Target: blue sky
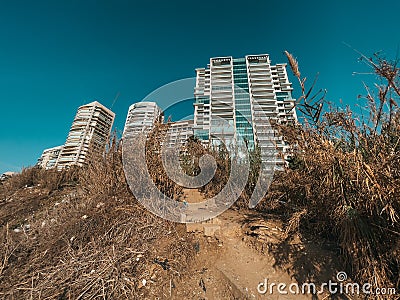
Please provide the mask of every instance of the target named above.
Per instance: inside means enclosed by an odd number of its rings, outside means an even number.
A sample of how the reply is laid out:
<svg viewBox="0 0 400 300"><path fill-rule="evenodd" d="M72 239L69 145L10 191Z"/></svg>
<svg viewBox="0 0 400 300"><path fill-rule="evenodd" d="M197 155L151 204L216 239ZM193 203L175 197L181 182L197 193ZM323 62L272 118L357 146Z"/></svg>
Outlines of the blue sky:
<svg viewBox="0 0 400 300"><path fill-rule="evenodd" d="M0 102L1 106L0 153L0 173L34 164L44 148L63 144L78 106L96 99L110 107L116 94L120 95L113 108L116 113L115 128L122 130L128 107L159 87L172 81L195 76L194 68L206 66L210 57L230 55L238 57L248 54L270 53L273 63L286 62L283 51L288 50L298 58L302 73L311 80L316 73L320 73L319 87L328 89L328 98L334 102L355 103L358 94L363 93L362 80L369 80L365 75L352 76L353 71L365 71L366 67L357 61L358 55L342 43L346 42L367 55L382 50L388 57L395 58L400 44L399 16L400 6L398 1L259 1L70 1L17 1L0 1Z"/></svg>

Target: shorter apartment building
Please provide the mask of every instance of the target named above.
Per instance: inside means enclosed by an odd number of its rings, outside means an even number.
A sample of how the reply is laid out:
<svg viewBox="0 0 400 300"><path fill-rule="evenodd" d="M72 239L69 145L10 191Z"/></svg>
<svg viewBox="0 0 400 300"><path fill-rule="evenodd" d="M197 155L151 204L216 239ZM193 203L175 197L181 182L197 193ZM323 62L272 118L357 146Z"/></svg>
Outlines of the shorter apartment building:
<svg viewBox="0 0 400 300"><path fill-rule="evenodd" d="M123 138L129 138L141 133L146 133L150 131L153 127L155 122L161 117L162 122L162 111L160 107L154 102L139 102L133 104L129 107L127 116L124 128Z"/></svg>
<svg viewBox="0 0 400 300"><path fill-rule="evenodd" d="M61 152L63 148L63 145L51 148L49 148L44 150L41 156L38 160L37 165L38 166L44 169L51 169L55 167L56 167Z"/></svg>
<svg viewBox="0 0 400 300"><path fill-rule="evenodd" d="M167 145L169 148L176 147L180 147L184 146L187 140L194 135L193 132L193 125L194 121L192 120L183 120L181 121L173 122L169 122L168 125L169 125L167 135Z"/></svg>

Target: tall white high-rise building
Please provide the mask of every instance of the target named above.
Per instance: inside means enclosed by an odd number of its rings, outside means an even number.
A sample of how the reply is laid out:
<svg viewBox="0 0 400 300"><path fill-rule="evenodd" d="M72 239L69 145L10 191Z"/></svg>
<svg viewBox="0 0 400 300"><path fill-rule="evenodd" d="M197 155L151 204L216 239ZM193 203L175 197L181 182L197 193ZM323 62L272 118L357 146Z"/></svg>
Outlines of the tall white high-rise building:
<svg viewBox="0 0 400 300"><path fill-rule="evenodd" d="M115 113L98 102L96 101L79 107L73 122L66 141L58 159L57 168L62 169L69 166L76 165L81 166L87 164L90 160L102 155L103 155L110 135L115 116Z"/></svg>
<svg viewBox="0 0 400 300"><path fill-rule="evenodd" d="M258 144L264 154L276 150L284 152L287 147L282 139L270 126L270 122L286 123L291 122L298 122L294 106L295 102L291 95L292 89L286 70L286 64L280 64L272 65L268 54L262 55L248 55L244 58L222 57L211 58L207 68L196 69L196 85L194 94L195 98L194 109L194 135L204 141L213 143L219 139L238 141L242 137L250 149ZM261 157L265 160L269 158Z"/></svg>
<svg viewBox="0 0 400 300"><path fill-rule="evenodd" d="M41 156L38 160L37 165L38 166L44 169L51 169L55 167L56 167L61 152L63 148L63 145L59 146L50 148L44 150Z"/></svg>
<svg viewBox="0 0 400 300"><path fill-rule="evenodd" d="M180 147L184 146L189 138L193 136L193 120L181 120L183 121L172 122L168 122L169 125L167 133L167 147Z"/></svg>
<svg viewBox="0 0 400 300"><path fill-rule="evenodd" d="M131 105L129 108L124 128L123 138L131 137L136 135L140 133L146 133L150 131L153 127L158 118L162 117L162 111L155 102L139 102Z"/></svg>

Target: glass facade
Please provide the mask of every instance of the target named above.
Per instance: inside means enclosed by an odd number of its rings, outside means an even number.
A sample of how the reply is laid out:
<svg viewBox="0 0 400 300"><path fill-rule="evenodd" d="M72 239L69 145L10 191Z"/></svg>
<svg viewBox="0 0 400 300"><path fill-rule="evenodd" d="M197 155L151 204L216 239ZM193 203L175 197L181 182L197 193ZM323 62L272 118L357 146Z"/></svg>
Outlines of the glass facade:
<svg viewBox="0 0 400 300"><path fill-rule="evenodd" d="M239 59L234 59L233 62L234 95L235 102L235 111L236 133L238 137L238 141L242 138L250 149L254 149L254 138L252 124L251 106L248 86L248 82L246 61L243 57Z"/></svg>
<svg viewBox="0 0 400 300"><path fill-rule="evenodd" d="M243 58L223 57L212 58L206 68L200 68L196 69L195 103L194 134L205 142L213 143L218 137L224 137L228 140L244 141L245 145L252 151L257 144L261 151L261 160L273 164L277 163L281 165L285 162L280 158L271 158L270 153L276 151L284 153L288 148L284 140L271 126L270 120L283 124L293 123L297 121L295 106L295 100L291 97L292 88L287 76L286 64L271 65L268 53L259 55L248 55ZM221 123L217 120L222 118L225 122Z"/></svg>

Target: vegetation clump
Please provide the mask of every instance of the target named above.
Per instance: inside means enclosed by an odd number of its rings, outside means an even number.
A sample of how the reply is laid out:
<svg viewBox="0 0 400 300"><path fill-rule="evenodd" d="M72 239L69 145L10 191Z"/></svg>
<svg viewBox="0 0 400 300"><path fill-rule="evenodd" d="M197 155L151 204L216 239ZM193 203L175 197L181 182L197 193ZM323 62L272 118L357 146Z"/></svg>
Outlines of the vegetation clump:
<svg viewBox="0 0 400 300"><path fill-rule="evenodd" d="M305 87L306 79L301 77L297 62L290 53L286 52L291 67L301 86L302 94L297 103L297 107L305 120L303 126L279 126L278 130L292 146L289 168L283 172L277 173L268 195L258 208L261 211L280 211L285 216L288 239L298 233L310 235L316 240L332 241L340 248L348 273L359 282L369 282L374 287L391 287L400 288L400 152L400 113L398 105L399 98L400 70L395 62L390 62L376 55L372 58L361 57L373 70L378 79L375 93L367 87L367 106L368 116L355 115L350 108L338 109L329 106L325 99L325 91L313 92L314 83L308 91Z"/></svg>
<svg viewBox="0 0 400 300"><path fill-rule="evenodd" d="M187 234L184 226L164 220L148 212L132 195L126 183L122 165L121 150L114 138L105 157L84 167L58 171L30 168L4 182L1 188L0 218L1 222L0 235L0 294L3 299L134 299L155 298L161 295L170 295L172 286L178 282L188 271L188 266L195 252L191 237Z"/></svg>

